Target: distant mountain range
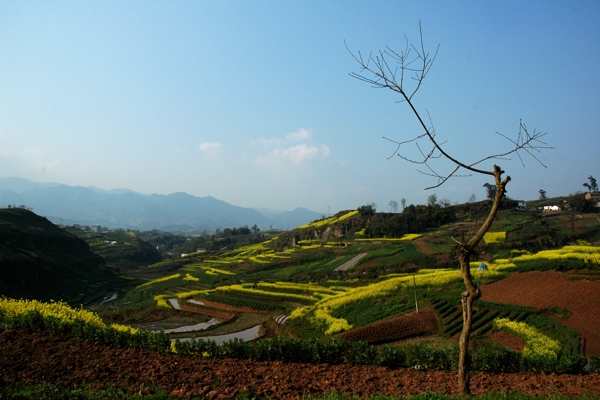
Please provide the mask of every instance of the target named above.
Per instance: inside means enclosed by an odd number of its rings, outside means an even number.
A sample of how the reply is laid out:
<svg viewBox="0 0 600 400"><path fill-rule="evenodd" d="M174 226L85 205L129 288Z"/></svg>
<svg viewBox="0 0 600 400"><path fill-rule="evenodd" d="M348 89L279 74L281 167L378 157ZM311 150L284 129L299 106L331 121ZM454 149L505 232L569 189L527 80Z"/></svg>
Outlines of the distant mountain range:
<svg viewBox="0 0 600 400"><path fill-rule="evenodd" d="M274 228L287 230L320 218L322 214L302 208L283 212L261 209L261 213L255 209L236 206L210 196L198 197L183 193L145 195L126 189L104 190L93 187L70 186L57 183L40 183L21 178L0 178L0 207L11 205L28 207L37 214L47 218L56 224L100 225L105 227L147 230L157 229L166 231L209 232L219 229L256 225L262 230Z"/></svg>

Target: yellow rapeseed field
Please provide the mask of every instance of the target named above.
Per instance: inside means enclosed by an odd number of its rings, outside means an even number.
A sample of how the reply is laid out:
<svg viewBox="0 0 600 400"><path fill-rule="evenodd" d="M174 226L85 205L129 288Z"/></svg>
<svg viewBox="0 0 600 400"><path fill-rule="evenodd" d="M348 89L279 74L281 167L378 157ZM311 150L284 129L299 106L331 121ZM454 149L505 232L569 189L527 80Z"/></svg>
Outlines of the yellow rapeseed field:
<svg viewBox="0 0 600 400"><path fill-rule="evenodd" d="M176 274L175 274L159 278L146 282L143 284L137 286L137 288L139 288L155 284L156 283L165 281L178 278L182 275L178 273Z"/></svg>
<svg viewBox="0 0 600 400"><path fill-rule="evenodd" d="M505 240L506 238L506 232L486 232L483 239L486 244L489 244L501 242Z"/></svg>
<svg viewBox="0 0 600 400"><path fill-rule="evenodd" d="M10 318L25 314L33 311L37 312L44 318L52 317L57 319L64 323L72 323L77 319L104 329L106 325L96 313L82 308L75 309L63 302L43 302L35 300L31 300L4 298L0 298L0 309L6 317ZM123 325L117 324L111 324L110 327L116 330L123 332L136 333L138 329Z"/></svg>
<svg viewBox="0 0 600 400"><path fill-rule="evenodd" d="M523 350L523 354L525 357L532 356L540 356L546 358L556 359L561 348L560 343L539 332L539 331L523 322L512 321L506 318L495 319L493 325L495 329L504 329L520 337L527 342L527 346Z"/></svg>
<svg viewBox="0 0 600 400"><path fill-rule="evenodd" d="M75 319L80 319L86 322L103 328L105 325L98 315L82 308L78 309L74 309L64 302L54 302L46 303L35 300L19 300L7 298L0 298L0 309L9 317L25 314L31 311L39 312L44 317L54 317L64 322L72 323Z"/></svg>

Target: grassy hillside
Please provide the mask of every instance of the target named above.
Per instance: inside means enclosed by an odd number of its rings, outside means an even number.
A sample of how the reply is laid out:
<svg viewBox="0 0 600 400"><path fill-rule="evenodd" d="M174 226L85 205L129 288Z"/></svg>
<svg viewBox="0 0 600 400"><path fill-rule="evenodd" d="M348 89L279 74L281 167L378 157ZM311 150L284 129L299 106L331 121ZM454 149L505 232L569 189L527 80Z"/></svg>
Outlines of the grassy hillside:
<svg viewBox="0 0 600 400"><path fill-rule="evenodd" d="M86 295L101 294L103 289L120 281L114 271L107 267L103 259L92 252L87 244L82 240L56 226L46 219L28 210L20 208L0 209L0 295L11 297L45 300L63 300L76 302L83 300Z"/></svg>
<svg viewBox="0 0 600 400"><path fill-rule="evenodd" d="M129 231L116 230L103 233L97 233L85 232L80 229L72 227L64 227L66 231L78 237L86 242L94 253L102 257L108 265L117 269L120 273L127 274L134 274L137 267L153 264L162 260L161 254L149 243L140 238L136 233Z"/></svg>

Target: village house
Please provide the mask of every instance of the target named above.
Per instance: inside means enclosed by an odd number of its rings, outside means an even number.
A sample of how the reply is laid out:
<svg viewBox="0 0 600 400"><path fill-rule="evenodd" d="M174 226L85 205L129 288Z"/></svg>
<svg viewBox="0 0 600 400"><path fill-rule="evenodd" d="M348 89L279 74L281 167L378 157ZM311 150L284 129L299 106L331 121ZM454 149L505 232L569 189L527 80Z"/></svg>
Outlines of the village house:
<svg viewBox="0 0 600 400"><path fill-rule="evenodd" d="M600 192L587 192L585 195L585 199L594 202L599 202L600 200Z"/></svg>
<svg viewBox="0 0 600 400"><path fill-rule="evenodd" d="M558 213L562 211L562 207L560 205L554 204L555 205L550 205L542 206L538 207L538 211L543 214L547 214Z"/></svg>

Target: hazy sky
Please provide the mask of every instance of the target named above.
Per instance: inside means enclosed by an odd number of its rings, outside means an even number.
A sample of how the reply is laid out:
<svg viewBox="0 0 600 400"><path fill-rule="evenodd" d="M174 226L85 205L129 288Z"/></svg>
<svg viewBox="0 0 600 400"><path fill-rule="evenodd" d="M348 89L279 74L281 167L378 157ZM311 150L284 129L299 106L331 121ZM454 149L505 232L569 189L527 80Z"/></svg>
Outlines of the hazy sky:
<svg viewBox="0 0 600 400"><path fill-rule="evenodd" d="M417 172L418 166L392 156L395 146L383 136L402 141L421 133L413 116L392 92L374 89L348 75L360 70L343 45L366 54L386 47L403 50L406 36L416 44L421 20L426 48L432 53L440 45L435 65L413 102L424 116L429 112L438 137L450 153L467 163L510 148L510 143L495 132L514 138L521 118L530 130L547 131L546 142L556 148L537 155L547 168L528 157L497 161L512 178L507 190L510 198L532 200L542 188L552 197L581 191L590 174L600 179L600 1L531 1L52 1L0 1L0 176L107 189L128 188L145 194L185 192L198 196L212 196L238 206L288 210L303 206L325 214L374 202L380 211L389 210L389 201L425 204L430 193L454 202L466 202L472 194L483 200L488 175L452 179L438 189L423 190L438 181Z"/></svg>

